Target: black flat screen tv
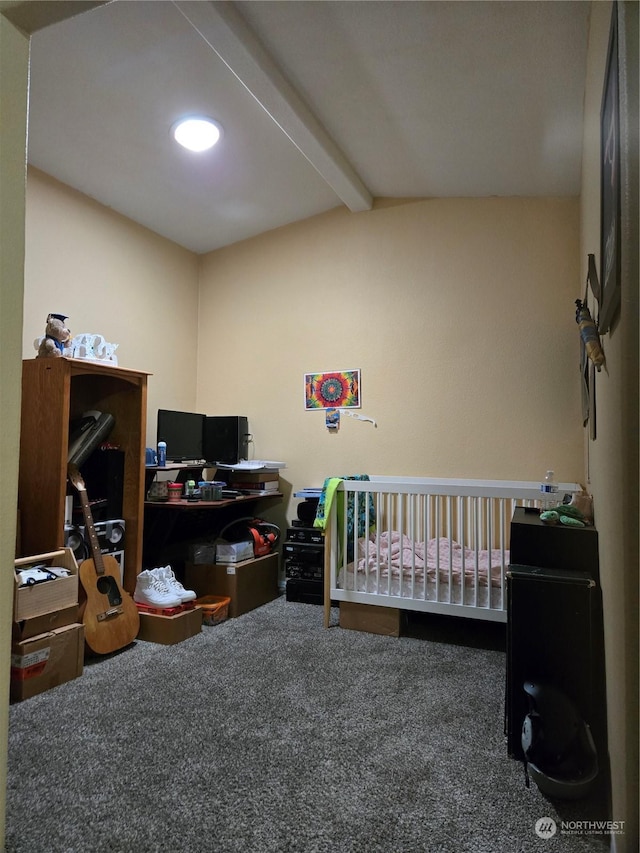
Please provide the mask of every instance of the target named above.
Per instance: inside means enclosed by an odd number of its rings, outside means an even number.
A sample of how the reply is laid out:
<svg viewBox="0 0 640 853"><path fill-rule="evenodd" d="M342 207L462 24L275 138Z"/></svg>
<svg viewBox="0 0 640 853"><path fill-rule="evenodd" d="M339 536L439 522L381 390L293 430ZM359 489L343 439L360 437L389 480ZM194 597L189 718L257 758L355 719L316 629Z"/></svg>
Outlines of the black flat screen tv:
<svg viewBox="0 0 640 853"><path fill-rule="evenodd" d="M159 409L157 421L157 441L165 441L167 446L166 455L167 462L199 461L203 459L203 438L205 415L194 413Z"/></svg>

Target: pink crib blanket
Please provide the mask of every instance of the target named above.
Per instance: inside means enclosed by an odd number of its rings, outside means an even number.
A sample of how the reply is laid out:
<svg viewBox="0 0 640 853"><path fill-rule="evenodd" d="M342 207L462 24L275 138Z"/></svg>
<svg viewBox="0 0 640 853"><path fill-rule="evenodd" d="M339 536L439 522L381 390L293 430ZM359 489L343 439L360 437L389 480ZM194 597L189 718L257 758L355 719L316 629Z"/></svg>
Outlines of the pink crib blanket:
<svg viewBox="0 0 640 853"><path fill-rule="evenodd" d="M379 569L381 577L388 576L389 567L393 576L399 576L402 568L402 576L410 576L415 565L415 578L424 578L425 566L428 578L433 577L438 569L440 580L448 581L450 568L452 577L459 580L464 575L466 579L476 578L476 570L480 585L486 586L489 567L491 571L492 587L501 585L504 559L504 568L508 565L509 553L500 549L486 550L478 550L467 548L454 541L443 537L431 539L426 543L418 541L414 542L408 537L395 531L372 535L369 539L361 538L358 543L358 571L362 572Z"/></svg>

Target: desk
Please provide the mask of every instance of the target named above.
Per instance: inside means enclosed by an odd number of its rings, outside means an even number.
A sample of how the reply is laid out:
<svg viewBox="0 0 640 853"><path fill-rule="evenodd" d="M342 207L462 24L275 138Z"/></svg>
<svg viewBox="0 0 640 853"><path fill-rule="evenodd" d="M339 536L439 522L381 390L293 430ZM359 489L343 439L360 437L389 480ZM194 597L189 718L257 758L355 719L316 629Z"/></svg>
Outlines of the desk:
<svg viewBox="0 0 640 853"><path fill-rule="evenodd" d="M164 466L145 466L145 496L146 496L153 481L159 473L170 473L175 472L175 482L185 483L190 479L198 481L203 479L202 475L205 468L208 467L205 462L196 462L194 463L170 463Z"/></svg>
<svg viewBox="0 0 640 853"><path fill-rule="evenodd" d="M176 561L183 565L186 561L184 552L176 558L176 551L182 550L199 538L215 538L223 528L232 521L255 516L257 503L269 506L274 499L279 501L283 496L280 491L267 495L246 495L214 501L195 501L184 499L177 501L144 501L144 535L143 568L152 568L170 563L176 572ZM180 566L176 573L181 574Z"/></svg>

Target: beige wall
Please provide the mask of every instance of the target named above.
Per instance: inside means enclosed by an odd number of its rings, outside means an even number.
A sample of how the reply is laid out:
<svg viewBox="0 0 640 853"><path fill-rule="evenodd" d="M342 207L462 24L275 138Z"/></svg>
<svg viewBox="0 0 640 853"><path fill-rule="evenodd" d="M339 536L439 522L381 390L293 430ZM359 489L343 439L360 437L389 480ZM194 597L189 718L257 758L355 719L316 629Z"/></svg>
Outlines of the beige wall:
<svg viewBox="0 0 640 853"><path fill-rule="evenodd" d="M148 444L155 446L156 408L191 409L195 403L196 385L196 344L198 305L198 259L190 252L166 240L34 169L28 171L23 358L35 357L33 341L43 333L48 312L67 314L71 333L100 333L106 340L120 344L116 352L120 366L149 372Z"/></svg>
<svg viewBox="0 0 640 853"><path fill-rule="evenodd" d="M284 477L296 488L321 485L325 476L361 472L382 474L539 479L550 466L563 481L583 481L577 333L574 300L579 287L579 210L577 201L552 199L384 201L369 212L352 214L340 209L212 253L202 259L197 406L211 414L247 414L255 443L255 458L287 461ZM304 412L303 376L306 372L361 368L362 413L376 420L378 427L343 416L339 434L328 433L322 412Z"/></svg>
<svg viewBox="0 0 640 853"><path fill-rule="evenodd" d="M120 365L150 371L147 441L154 445L157 407L248 415L255 458L285 460L283 480L287 493L337 473L359 472L416 475L539 479L550 466L563 481L583 481L577 335L572 301L579 286L579 208L576 199L406 200L378 202L373 211L354 215L340 209L198 258L32 168L28 171L23 355L30 359L48 311L65 312L72 332L98 332L117 343ZM327 432L322 412L304 412L303 373L344 368L361 369L362 413L376 420L377 426L344 416L338 435ZM286 502L276 514L281 522L294 511Z"/></svg>
<svg viewBox="0 0 640 853"><path fill-rule="evenodd" d="M591 442L585 435L585 444L599 535L601 579L605 620L605 644L607 679L607 707L612 786L612 818L626 821L625 834L617 839L617 851L636 851L638 847L638 572L638 286L637 245L638 219L632 229L632 242L625 245L625 252L635 253L635 273L630 280L623 277L622 311L613 331L602 339L607 366L597 377L597 439ZM592 9L588 61L588 81L585 106L582 203L581 208L581 258L585 277L587 253L594 253L600 260L600 140L599 119L611 14L611 3L593 3ZM635 130L636 159L635 192L637 205L637 144L638 120L636 99ZM637 9L634 40L636 53L635 77L637 100Z"/></svg>
<svg viewBox="0 0 640 853"><path fill-rule="evenodd" d="M2 352L0 363L0 410L2 414L2 428L0 432L0 462L2 473L2 488L0 492L0 564L4 568L0 575L0 846L3 846L5 829L5 799L7 764L7 727L8 723L10 642L14 583L11 571L6 571L12 564L15 554L19 434L20 382L25 203L24 172L26 140L27 78L29 50L28 39L21 34L0 14L0 125L2 137L0 148L0 337Z"/></svg>

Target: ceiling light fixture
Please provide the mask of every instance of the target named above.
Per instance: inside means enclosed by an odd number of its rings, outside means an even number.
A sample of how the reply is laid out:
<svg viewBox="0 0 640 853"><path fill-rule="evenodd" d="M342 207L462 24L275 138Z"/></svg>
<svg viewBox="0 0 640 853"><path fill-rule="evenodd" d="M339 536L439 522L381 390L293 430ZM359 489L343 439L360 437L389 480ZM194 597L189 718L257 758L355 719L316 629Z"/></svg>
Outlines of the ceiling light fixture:
<svg viewBox="0 0 640 853"><path fill-rule="evenodd" d="M180 120L172 126L172 135L179 144L191 151L200 152L207 150L214 146L221 137L222 129L220 125L212 119L204 117L191 117Z"/></svg>

